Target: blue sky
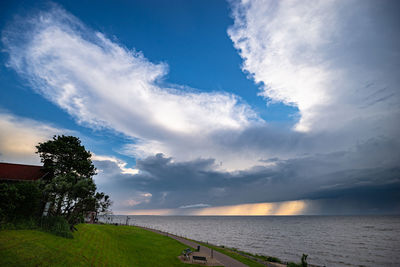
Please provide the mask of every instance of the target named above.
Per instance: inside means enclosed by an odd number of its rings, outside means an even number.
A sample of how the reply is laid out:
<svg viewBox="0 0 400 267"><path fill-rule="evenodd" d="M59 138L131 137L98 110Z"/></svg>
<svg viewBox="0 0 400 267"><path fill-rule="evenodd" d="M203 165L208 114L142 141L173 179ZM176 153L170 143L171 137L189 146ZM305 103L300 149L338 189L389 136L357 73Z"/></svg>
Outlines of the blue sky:
<svg viewBox="0 0 400 267"><path fill-rule="evenodd" d="M222 1L210 1L206 4L195 1L177 1L169 4L158 1L123 2L116 4L106 1L98 1L94 10L92 1L85 1L78 4L68 1L58 2L59 8L64 8L94 30L100 31L126 48L142 52L149 61L156 63L165 62L168 66L168 74L164 76L162 82L195 88L195 90L232 92L248 103L266 120L292 124L295 119L296 107L278 103L272 103L266 108L266 104L263 98L257 95L258 87L240 70L241 60L225 30L233 23L229 10L229 3ZM26 84L26 79L17 75L13 70L6 67L8 57L7 53L2 53L2 73L1 86L8 91L2 95L0 102L2 109L9 111L16 115L54 123L69 129L75 129L89 136L93 135L92 131L86 127L81 127L65 112L31 90ZM54 3L46 1L5 1L3 11L1 24L3 29L16 15L27 16L33 12L49 9ZM112 133L106 135L107 140L101 149L106 152L115 155L114 148L124 143L120 135L114 137ZM99 142L103 142L102 133L94 133L101 136ZM124 159L133 164L132 159ZM26 102L35 103L27 106ZM108 145L111 140L113 146Z"/></svg>
<svg viewBox="0 0 400 267"><path fill-rule="evenodd" d="M148 60L155 63L164 62L168 64L169 68L168 74L163 78L163 82L191 87L203 91L222 91L231 92L241 97L248 103L252 105L262 117L272 121L293 121L288 115L295 113L297 108L277 103L270 105L267 112L265 106L265 102L262 98L257 96L258 86L254 84L240 68L242 61L226 32L227 28L233 23L230 13L230 8L228 3L224 1L211 1L204 3L197 1L175 1L171 3L165 3L158 1L123 2L116 4L106 1L96 2L96 9L94 10L92 1L85 1L77 5L67 1L59 1L59 5L73 14L89 27L103 33L113 40L129 49L134 49L143 53ZM2 23L3 27L17 14L29 14L32 10L45 9L49 7L49 2L25 1L11 1L10 3L4 2L5 8ZM22 96L18 95L4 99L4 105ZM3 54L3 62L7 61L7 55ZM8 73L7 77L12 76L14 73Z"/></svg>
<svg viewBox="0 0 400 267"><path fill-rule="evenodd" d="M39 160L34 153L34 145L49 138L54 134L72 134L80 137L87 148L94 153L94 162L100 173L95 178L100 189L112 196L116 213L193 214L229 214L229 207L240 207L240 214L264 214L399 213L400 202L395 192L399 187L399 109L399 20L396 15L399 7L395 1L334 1L330 2L212 1L79 1L2 1L0 11L1 45L0 64L0 124L2 131L0 138L0 161L38 164ZM194 185L204 189L191 191Z"/></svg>

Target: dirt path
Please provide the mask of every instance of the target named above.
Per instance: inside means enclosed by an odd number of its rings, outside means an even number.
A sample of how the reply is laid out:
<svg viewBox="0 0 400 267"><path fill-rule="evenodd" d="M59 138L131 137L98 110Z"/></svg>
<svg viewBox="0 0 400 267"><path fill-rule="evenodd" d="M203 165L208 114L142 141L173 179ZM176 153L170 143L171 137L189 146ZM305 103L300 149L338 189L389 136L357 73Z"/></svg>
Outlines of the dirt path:
<svg viewBox="0 0 400 267"><path fill-rule="evenodd" d="M157 233L163 235L170 237L184 244L193 248L197 249L198 246L200 246L200 251L203 255L204 254L209 256L207 258L211 257L211 249L207 247L201 245L195 242L186 239L181 237L170 234L156 230L144 227L139 226L135 226L137 227ZM228 256L217 251L213 250L213 258L214 258L220 263L225 266L230 267L243 267L248 266Z"/></svg>

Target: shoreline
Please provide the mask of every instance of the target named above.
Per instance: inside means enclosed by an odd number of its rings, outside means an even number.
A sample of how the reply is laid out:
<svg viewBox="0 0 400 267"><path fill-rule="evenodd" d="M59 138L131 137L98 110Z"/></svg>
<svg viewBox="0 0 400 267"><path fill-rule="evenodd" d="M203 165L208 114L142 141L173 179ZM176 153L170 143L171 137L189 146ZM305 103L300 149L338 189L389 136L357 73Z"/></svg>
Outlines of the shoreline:
<svg viewBox="0 0 400 267"><path fill-rule="evenodd" d="M283 267L287 266L291 262L282 260L276 257L280 262L268 261L263 260L259 257L269 257L264 255L254 255L248 252L239 250L221 245L217 245L207 242L199 241L188 238L184 236L181 236L161 230L134 224L112 223L102 222L98 222L105 224L111 224L125 226L132 226L136 227L159 234L172 238L184 244L195 248L199 245L208 249L213 250L213 253L218 253L230 258L233 259L233 258L226 254L222 252L217 251L216 249L221 250L229 250L227 252L237 254L250 260L258 263L268 267ZM324 267L326 266L308 263L308 267ZM236 260L234 261L238 262L244 265L226 265L229 266L234 266L232 267L241 266L248 266ZM191 242L195 245L193 247L184 241Z"/></svg>
<svg viewBox="0 0 400 267"><path fill-rule="evenodd" d="M308 254L307 262L317 266L398 266L400 252L399 239L396 234L400 229L399 225L400 216L382 216L264 216L251 217L225 216L129 216L129 224L144 226L171 233L187 238L224 247L236 249L255 255L275 256L286 262L300 262L303 254ZM99 217L100 221L115 222L125 224L127 216L111 216L110 220L106 217Z"/></svg>

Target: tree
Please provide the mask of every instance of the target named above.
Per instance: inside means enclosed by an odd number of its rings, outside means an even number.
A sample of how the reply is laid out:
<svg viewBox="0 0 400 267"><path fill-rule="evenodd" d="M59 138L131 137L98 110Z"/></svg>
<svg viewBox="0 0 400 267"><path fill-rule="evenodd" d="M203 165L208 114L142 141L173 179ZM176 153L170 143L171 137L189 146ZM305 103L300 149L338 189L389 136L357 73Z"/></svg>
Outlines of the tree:
<svg viewBox="0 0 400 267"><path fill-rule="evenodd" d="M92 178L96 174L96 170L91 160L91 153L86 151L79 138L72 136L63 136L54 136L52 140L47 141L36 146L37 150L45 169L49 174L42 179L41 185L45 198L45 202L50 202L49 213L54 216L61 216L65 217L69 224L72 226L78 223L85 217L88 212L95 211L101 211L105 212L111 204L109 197L103 193L96 193L96 186Z"/></svg>

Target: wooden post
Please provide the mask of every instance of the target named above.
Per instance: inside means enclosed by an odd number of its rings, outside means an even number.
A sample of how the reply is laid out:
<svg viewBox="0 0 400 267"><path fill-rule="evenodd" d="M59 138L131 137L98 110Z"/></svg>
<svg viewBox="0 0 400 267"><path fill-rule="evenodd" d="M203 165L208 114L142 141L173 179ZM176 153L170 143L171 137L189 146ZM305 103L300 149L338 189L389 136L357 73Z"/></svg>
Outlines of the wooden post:
<svg viewBox="0 0 400 267"><path fill-rule="evenodd" d="M213 249L211 249L211 258L213 258Z"/></svg>

